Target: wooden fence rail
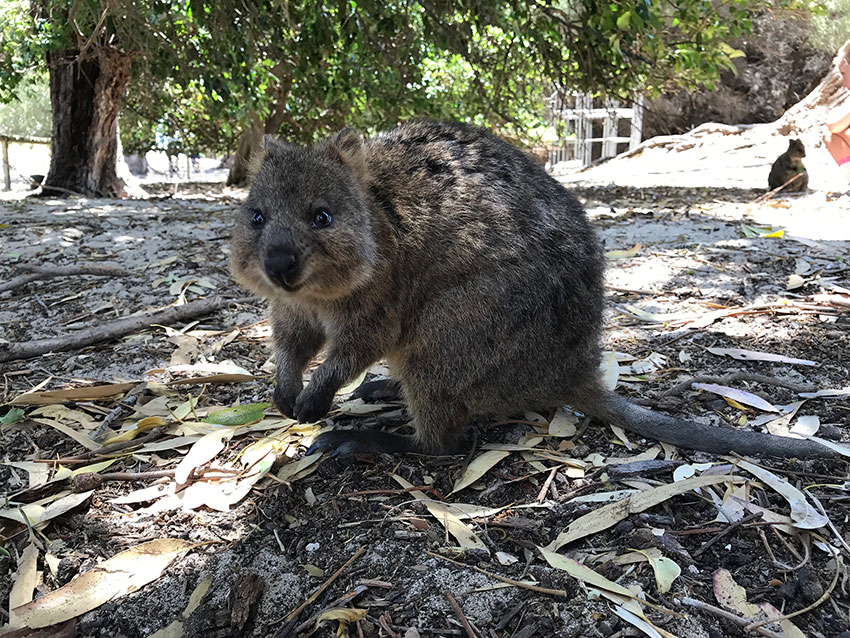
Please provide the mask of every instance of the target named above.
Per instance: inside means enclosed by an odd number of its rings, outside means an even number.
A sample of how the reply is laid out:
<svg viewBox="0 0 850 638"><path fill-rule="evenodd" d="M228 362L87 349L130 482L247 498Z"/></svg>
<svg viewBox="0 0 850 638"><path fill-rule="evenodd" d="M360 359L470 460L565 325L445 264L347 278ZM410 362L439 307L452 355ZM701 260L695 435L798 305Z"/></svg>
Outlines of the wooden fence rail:
<svg viewBox="0 0 850 638"><path fill-rule="evenodd" d="M642 134L643 96L638 97L630 108L621 107L618 101L609 99L596 106L592 97L586 94L574 94L567 104L557 92L548 99L549 116L551 120L565 125L566 132L575 136L562 138L557 147L550 149L550 165L565 161L574 161L582 167L589 166L593 159L593 143L601 144L601 158L608 158L616 155L618 144L628 144L630 151L640 143ZM629 136L619 136L619 120L629 120ZM602 120L602 137L594 137L593 124Z"/></svg>
<svg viewBox="0 0 850 638"><path fill-rule="evenodd" d="M8 191L11 190L11 178L8 148L10 143L29 144L45 144L49 145L51 142L50 138L7 135L0 133L0 146L2 149L2 161L4 185L4 190Z"/></svg>

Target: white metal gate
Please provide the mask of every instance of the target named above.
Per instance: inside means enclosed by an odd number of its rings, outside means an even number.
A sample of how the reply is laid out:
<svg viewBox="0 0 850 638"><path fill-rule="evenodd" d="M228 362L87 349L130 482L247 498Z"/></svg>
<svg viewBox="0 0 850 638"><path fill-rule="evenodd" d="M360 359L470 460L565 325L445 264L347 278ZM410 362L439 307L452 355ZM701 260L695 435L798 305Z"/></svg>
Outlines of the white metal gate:
<svg viewBox="0 0 850 638"><path fill-rule="evenodd" d="M628 144L628 150L635 148L641 141L643 106L643 96L639 96L631 107L621 107L618 100L608 99L594 107L594 99L588 94L579 93L570 95L565 102L557 92L550 97L548 107L551 120L560 124L559 128L562 132L562 136L557 146L549 149L549 162L552 167L561 162L573 164L577 167L585 167L590 165L594 158L594 144L601 146L596 158L608 158L618 155L618 144ZM628 121L628 136L620 134L620 120ZM601 122L601 131L598 123L596 128L602 137L594 137L594 123Z"/></svg>

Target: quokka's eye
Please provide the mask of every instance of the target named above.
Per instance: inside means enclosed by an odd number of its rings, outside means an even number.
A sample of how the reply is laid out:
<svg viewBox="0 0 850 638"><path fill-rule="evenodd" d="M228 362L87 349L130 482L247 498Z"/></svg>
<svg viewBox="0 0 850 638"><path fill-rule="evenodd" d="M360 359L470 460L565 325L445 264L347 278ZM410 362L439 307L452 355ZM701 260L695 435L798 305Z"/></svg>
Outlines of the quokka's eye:
<svg viewBox="0 0 850 638"><path fill-rule="evenodd" d="M332 223L333 219L331 215L327 210L323 209L318 209L315 214L312 224L313 228L321 228L329 226Z"/></svg>
<svg viewBox="0 0 850 638"><path fill-rule="evenodd" d="M248 211L251 213L251 224L255 227L262 226L265 222L265 218L262 212L257 210Z"/></svg>

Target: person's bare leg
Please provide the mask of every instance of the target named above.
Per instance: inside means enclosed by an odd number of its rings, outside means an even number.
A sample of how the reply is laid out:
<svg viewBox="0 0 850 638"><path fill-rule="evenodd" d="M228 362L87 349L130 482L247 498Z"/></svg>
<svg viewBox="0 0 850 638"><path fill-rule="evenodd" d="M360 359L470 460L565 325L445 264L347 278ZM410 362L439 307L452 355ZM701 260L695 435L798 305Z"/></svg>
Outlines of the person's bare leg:
<svg viewBox="0 0 850 638"><path fill-rule="evenodd" d="M850 183L850 138L847 131L840 133L831 133L826 135L823 139L826 148L839 166L847 179Z"/></svg>

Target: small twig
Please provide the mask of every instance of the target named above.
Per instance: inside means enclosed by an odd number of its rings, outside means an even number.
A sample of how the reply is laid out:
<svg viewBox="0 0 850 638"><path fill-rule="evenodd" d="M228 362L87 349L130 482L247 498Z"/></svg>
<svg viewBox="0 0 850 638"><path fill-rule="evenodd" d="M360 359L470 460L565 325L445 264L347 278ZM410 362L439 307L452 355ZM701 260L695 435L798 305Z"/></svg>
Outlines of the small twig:
<svg viewBox="0 0 850 638"><path fill-rule="evenodd" d="M134 406L140 394L147 388L147 382L142 382L128 392L124 397L122 402L107 414L91 435L92 439L99 442L102 437L113 421L119 417L125 408Z"/></svg>
<svg viewBox="0 0 850 638"><path fill-rule="evenodd" d="M811 560L811 542L808 535L796 535L800 538L805 554L801 557L795 548L789 544L787 540L774 528L770 528L773 533L787 549L799 562L796 566L787 566L783 569L778 570L784 573L790 573L798 570L809 564ZM782 564L778 560L777 565Z"/></svg>
<svg viewBox="0 0 850 638"><path fill-rule="evenodd" d="M163 427L158 427L152 429L144 435L136 439L126 441L122 441L108 445L94 451L89 451L84 454L73 457L69 457L65 459L61 459L62 462L76 462L88 460L95 456L104 456L113 454L117 452L121 452L127 449L143 445L159 437L162 431ZM55 459L49 461L54 463Z"/></svg>
<svg viewBox="0 0 850 638"><path fill-rule="evenodd" d="M832 532L835 538L843 547L846 552L850 555L850 546L835 526L829 517L820 501L815 495L808 491L808 496L813 500L821 514L826 518L828 526Z"/></svg>
<svg viewBox="0 0 850 638"><path fill-rule="evenodd" d="M391 629L386 613L381 615L378 619L378 623L385 633L391 638L400 638L400 634Z"/></svg>
<svg viewBox="0 0 850 638"><path fill-rule="evenodd" d="M477 636L456 600L450 592L447 590L444 591L444 595L448 601L465 630L468 638L477 638Z"/></svg>
<svg viewBox="0 0 850 638"><path fill-rule="evenodd" d="M540 490L537 499L537 503L542 503L545 499L550 486L559 468L558 466L554 466L551 470L548 476Z"/></svg>
<svg viewBox="0 0 850 638"><path fill-rule="evenodd" d="M759 512L744 517L732 523L725 529L708 541L694 552L692 556L697 557L703 553L709 548L720 540L733 532L744 524L762 518L764 512Z"/></svg>
<svg viewBox="0 0 850 638"><path fill-rule="evenodd" d="M408 488L363 490L340 494L339 497L354 497L361 496L384 495L389 495L393 496L414 491L430 492L439 500L443 501L446 499L431 485L424 485L422 486L416 486Z"/></svg>
<svg viewBox="0 0 850 638"><path fill-rule="evenodd" d="M102 481L139 481L152 480L162 478L169 478L174 476L176 470L154 470L143 472L115 472L98 474Z"/></svg>
<svg viewBox="0 0 850 638"><path fill-rule="evenodd" d="M606 284L605 288L611 291L624 293L631 294L637 294L651 296L658 296L663 293L655 291L648 290L642 289L635 289L623 287L607 285Z"/></svg>
<svg viewBox="0 0 850 638"><path fill-rule="evenodd" d="M741 627L745 627L750 623L749 619L743 618L735 614L699 600L688 597L682 597L682 603L688 606L693 607L702 611L708 612L725 619ZM768 638L782 638L784 634L778 634L762 627L754 628L757 633Z"/></svg>
<svg viewBox="0 0 850 638"><path fill-rule="evenodd" d="M27 359L51 352L77 349L121 337L134 332L148 328L155 324L166 324L182 321L212 313L232 303L240 303L250 298L237 299L214 297L207 299L198 300L179 306L171 306L158 311L123 318L81 330L62 336L20 343L9 343L0 356L0 362L18 359Z"/></svg>
<svg viewBox="0 0 850 638"><path fill-rule="evenodd" d="M327 610L339 608L346 604L354 598L368 589L366 585L359 585L320 610L313 614L306 620L294 628L293 634L298 634L305 630L314 623L318 615Z"/></svg>
<svg viewBox="0 0 850 638"><path fill-rule="evenodd" d="M345 570L365 552L365 547L361 547L354 555L339 568L334 573L324 584L297 608L291 612L285 617L287 622L297 617L303 610L320 596L341 574Z"/></svg>
<svg viewBox="0 0 850 638"><path fill-rule="evenodd" d="M467 568L471 568L486 576L514 586L526 589L540 593L562 597L567 597L567 592L564 590L558 590L532 585L490 572L477 566L471 566L432 552L426 550L426 554L438 558L451 563L459 567Z"/></svg>
<svg viewBox="0 0 850 638"><path fill-rule="evenodd" d="M767 384L785 388L797 393L804 392L812 392L817 389L813 386L799 384L769 376L739 371L721 377L707 376L697 376L682 382L665 391L661 396L663 398L670 395L679 394L690 388L692 383L709 383L723 385L728 385L737 381L749 381L755 383Z"/></svg>
<svg viewBox="0 0 850 638"><path fill-rule="evenodd" d="M804 173L800 172L794 175L790 178L784 183L778 187L768 192L761 195L750 202L752 204L760 203L767 200L772 198L774 195L787 186L801 177Z"/></svg>
<svg viewBox="0 0 850 638"><path fill-rule="evenodd" d="M85 195L81 193L65 188L47 184L30 179L28 181L31 186L41 187L41 191L38 193L34 193L30 196L49 197L54 195L54 193L60 193L74 197L85 197Z"/></svg>
<svg viewBox="0 0 850 638"><path fill-rule="evenodd" d="M88 472L76 475L72 477L70 482L72 491L79 493L98 488L106 481L132 481L155 480L162 478L174 478L175 470L155 470L147 472L120 472L106 473Z"/></svg>
<svg viewBox="0 0 850 638"><path fill-rule="evenodd" d="M29 264L22 264L17 267L28 272L25 274L19 275L0 285L0 293L14 289L29 282L44 279L67 276L77 276L81 275L122 277L131 276L131 272L125 269L113 266L99 265L55 266L48 267Z"/></svg>
<svg viewBox="0 0 850 638"><path fill-rule="evenodd" d="M760 528L758 530L759 535L765 549L769 556L773 566L783 572L791 571L790 566L783 563L777 559L768 541L764 530Z"/></svg>

